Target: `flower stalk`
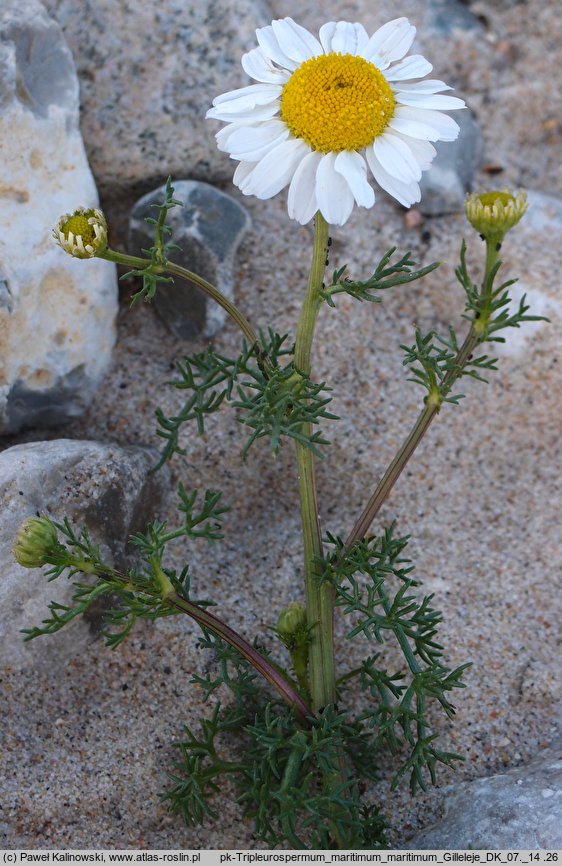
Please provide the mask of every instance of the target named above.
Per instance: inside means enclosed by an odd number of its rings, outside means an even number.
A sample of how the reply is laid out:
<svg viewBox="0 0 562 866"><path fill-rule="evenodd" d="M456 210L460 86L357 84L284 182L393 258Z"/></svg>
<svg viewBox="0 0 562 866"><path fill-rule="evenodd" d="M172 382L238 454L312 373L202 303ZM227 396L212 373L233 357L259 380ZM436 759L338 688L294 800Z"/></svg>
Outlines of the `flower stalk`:
<svg viewBox="0 0 562 866"><path fill-rule="evenodd" d="M168 261L158 265L154 264L151 260L118 252L111 249L107 249L97 256L119 265L139 271L149 268L156 274L170 274L181 278L195 285L220 306L221 306L242 332L245 338L251 346L259 346L259 338L248 321L236 306L213 285L197 274L181 266Z"/></svg>
<svg viewBox="0 0 562 866"><path fill-rule="evenodd" d="M314 456L310 449L297 441L296 452L304 552L304 573L307 621L311 630L311 640L309 648L309 670L310 690L313 710L317 711L335 702L335 672L333 642L333 623L334 589L327 583L320 584L323 549L319 519L316 486ZM315 218L315 229L313 255L306 293L301 312L295 344L295 367L308 377L311 370L311 353L315 326L322 301L323 280L328 249L328 225L319 211ZM311 426L308 422L302 432L307 436L311 436Z"/></svg>
<svg viewBox="0 0 562 866"><path fill-rule="evenodd" d="M484 237L486 249L484 273L478 306L467 335L454 361L441 386L428 396L424 407L407 437L376 487L369 501L346 539L345 547L349 549L365 537L370 527L410 459L425 435L431 423L440 409L442 402L457 380L462 376L464 368L478 344L486 339L489 324L492 314L493 284L499 267L499 252L503 235L500 240L496 232Z"/></svg>
<svg viewBox="0 0 562 866"><path fill-rule="evenodd" d="M348 550L365 537L370 527L393 488L396 482L420 443L440 408L440 400L433 400L429 399L417 419L406 439L378 484L364 510L356 522L344 544ZM466 362L479 342L479 338L472 326L455 360L454 369L444 383L443 388L447 387L447 392L459 377Z"/></svg>

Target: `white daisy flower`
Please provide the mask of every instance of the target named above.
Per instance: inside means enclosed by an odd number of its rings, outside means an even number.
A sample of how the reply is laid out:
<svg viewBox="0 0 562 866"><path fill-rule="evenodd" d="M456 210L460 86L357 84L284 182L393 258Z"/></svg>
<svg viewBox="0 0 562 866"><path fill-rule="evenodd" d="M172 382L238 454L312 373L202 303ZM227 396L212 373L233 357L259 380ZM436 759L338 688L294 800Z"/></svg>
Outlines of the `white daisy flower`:
<svg viewBox="0 0 562 866"><path fill-rule="evenodd" d="M417 30L404 17L386 23L370 37L361 24L342 21L323 24L318 39L288 17L256 30L258 46L243 56L242 67L257 83L215 97L207 116L228 123L216 136L218 147L239 162L233 180L243 193L267 200L288 185L288 214L304 225L319 211L330 224L344 225L356 204L369 209L376 198L369 181L367 167L379 185L407 208L420 200L419 179L435 157L434 141L452 141L458 137L459 125L442 111L464 108L462 100L439 92L452 89L440 80L418 80L433 70L431 64L421 55L406 56Z"/></svg>

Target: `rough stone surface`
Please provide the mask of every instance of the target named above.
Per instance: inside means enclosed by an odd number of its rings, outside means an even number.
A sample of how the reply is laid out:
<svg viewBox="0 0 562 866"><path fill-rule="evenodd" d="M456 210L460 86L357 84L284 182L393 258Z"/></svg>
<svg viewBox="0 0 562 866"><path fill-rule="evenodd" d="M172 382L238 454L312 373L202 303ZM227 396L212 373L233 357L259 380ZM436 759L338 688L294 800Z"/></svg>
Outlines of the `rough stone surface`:
<svg viewBox="0 0 562 866"><path fill-rule="evenodd" d="M115 338L114 321L117 309L117 292L114 266L100 261L80 262L67 255L54 243L51 232L60 215L79 205L94 206L98 201L94 181L87 162L79 129L78 83L72 60L60 29L37 0L4 0L0 10L0 201L0 433L13 432L24 426L57 423L82 412L108 366Z"/></svg>
<svg viewBox="0 0 562 866"><path fill-rule="evenodd" d="M12 549L16 533L23 520L40 513L60 522L66 516L80 528L85 527L101 548L103 556L119 567L126 566L125 554L129 535L146 527L159 503L167 483L167 473L146 477L156 460L156 451L148 448L107 445L94 442L63 439L15 446L0 453L0 509L3 517L0 532L0 662L16 669L31 666L59 665L76 656L96 634L96 617L92 611L55 635L24 644L20 630L40 623L47 613L47 606L50 599L66 604L71 597L71 585L63 578L48 584L41 569L24 569L15 562Z"/></svg>
<svg viewBox="0 0 562 866"><path fill-rule="evenodd" d="M483 158L484 145L481 131L469 110L456 111L454 118L460 127L459 137L454 142L435 142L437 154L430 168L422 174L420 185L422 198L418 208L425 215L436 215L463 212L466 192L472 191L474 178Z"/></svg>
<svg viewBox="0 0 562 866"><path fill-rule="evenodd" d="M167 222L173 229L173 241L181 248L170 255L173 261L196 273L218 288L229 300L233 300L233 270L235 253L251 222L247 210L232 197L203 182L181 180L174 183L174 197L183 203L183 207L176 207L169 211ZM226 312L195 286L177 278L173 284L160 283L154 301L155 309L172 332L179 338L190 339L200 334L205 337L213 336L225 321ZM144 222L146 217L155 217L154 204L160 204L164 199L163 187L141 198L134 207L130 221L130 250L139 256L143 248L150 247L154 241L153 229Z"/></svg>
<svg viewBox="0 0 562 866"><path fill-rule="evenodd" d="M543 233L547 238L549 235L558 236L562 229L562 199L561 197L531 189L527 190L528 210L524 217L528 228L538 233Z"/></svg>
<svg viewBox="0 0 562 866"><path fill-rule="evenodd" d="M214 181L227 179L229 172L215 145L214 133L219 126L204 119L215 95L249 83L240 65L240 56L254 44L254 28L270 23L272 15L265 0L215 0L209 3L195 3L182 0L161 0L157 3L126 3L121 0L98 0L85 6L82 0L45 0L45 5L62 27L75 58L81 83L82 129L89 158L102 195L116 198L123 188L136 190L137 195L154 186L168 175Z"/></svg>
<svg viewBox="0 0 562 866"><path fill-rule="evenodd" d="M531 850L562 850L562 740L552 747L543 751L529 764L504 773L450 787L444 793L444 817L437 825L408 842L406 848L439 850L472 849L504 850L508 849Z"/></svg>
<svg viewBox="0 0 562 866"><path fill-rule="evenodd" d="M424 22L424 31L441 36L449 36L456 31L482 31L482 26L478 19L465 4L459 0L429 0L426 16Z"/></svg>

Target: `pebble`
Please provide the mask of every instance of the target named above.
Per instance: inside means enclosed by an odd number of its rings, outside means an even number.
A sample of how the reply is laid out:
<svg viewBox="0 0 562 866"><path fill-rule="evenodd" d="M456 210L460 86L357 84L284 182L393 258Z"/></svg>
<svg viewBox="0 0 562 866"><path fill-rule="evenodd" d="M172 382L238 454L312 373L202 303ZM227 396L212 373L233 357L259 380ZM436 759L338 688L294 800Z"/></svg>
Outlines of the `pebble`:
<svg viewBox="0 0 562 866"><path fill-rule="evenodd" d="M472 190L474 179L483 157L483 138L479 127L470 110L454 111L454 118L461 129L458 138L452 142L438 142L434 144L437 154L430 168L422 174L420 185L422 193L421 201L418 207L422 214L431 216L463 212L466 193Z"/></svg>
<svg viewBox="0 0 562 866"><path fill-rule="evenodd" d="M183 203L183 207L175 207L168 212L167 222L173 231L172 240L181 249L170 251L171 260L204 278L219 290L231 302L234 298L234 283L233 268L236 251L250 224L250 218L246 209L233 198L208 184L196 181L179 180L174 182L174 197ZM227 315L223 309L195 285L176 277L173 283L159 284L154 301L155 309L174 335L182 339L190 339L197 336L211 337L222 327ZM129 226L130 252L137 255L154 243L154 229L145 222L146 217L154 218L154 204L160 204L164 199L164 186L139 199L132 211Z"/></svg>

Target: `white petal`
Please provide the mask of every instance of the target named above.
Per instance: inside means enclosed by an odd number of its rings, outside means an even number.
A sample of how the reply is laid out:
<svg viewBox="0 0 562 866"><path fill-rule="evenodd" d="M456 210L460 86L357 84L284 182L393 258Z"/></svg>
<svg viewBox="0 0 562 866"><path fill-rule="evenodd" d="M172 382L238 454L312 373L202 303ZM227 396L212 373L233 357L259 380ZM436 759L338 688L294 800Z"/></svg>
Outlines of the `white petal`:
<svg viewBox="0 0 562 866"><path fill-rule="evenodd" d="M269 151L257 164L254 169L239 186L242 192L247 195L254 195L260 199L268 199L275 195L289 183L299 163L310 150L306 143L298 139L291 139L278 145Z"/></svg>
<svg viewBox="0 0 562 866"><path fill-rule="evenodd" d="M398 92L394 94L399 104L425 109L432 109L445 111L461 109L466 107L463 100L452 96L437 94L427 94L411 92Z"/></svg>
<svg viewBox="0 0 562 866"><path fill-rule="evenodd" d="M236 168L233 178L233 182L236 187L241 188L245 181L248 176L255 167L255 163L244 162L240 162Z"/></svg>
<svg viewBox="0 0 562 866"><path fill-rule="evenodd" d="M429 141L417 139L394 131L391 134L403 141L408 147L417 161L422 171L427 170L430 166L436 154L436 149Z"/></svg>
<svg viewBox="0 0 562 866"><path fill-rule="evenodd" d="M224 93L214 98L212 105L215 107L226 105L232 102L243 101L249 105L263 104L269 100L278 98L281 92L282 87L266 83L259 83L250 85L230 91Z"/></svg>
<svg viewBox="0 0 562 866"><path fill-rule="evenodd" d="M279 115L281 101L277 100L269 105L263 105L244 111L240 110L237 113L222 111L222 107L209 110L206 115L207 118L215 119L227 122L236 122L238 126L243 122L254 123L271 119Z"/></svg>
<svg viewBox="0 0 562 866"><path fill-rule="evenodd" d="M422 171L417 161L408 147L399 137L388 132L377 137L373 144L373 150L380 164L388 174L406 183L412 183L420 180Z"/></svg>
<svg viewBox="0 0 562 866"><path fill-rule="evenodd" d="M380 69L386 69L391 62L403 58L411 46L416 34L416 28L405 18L399 18L389 22L378 29L361 52L361 56L375 65Z"/></svg>
<svg viewBox="0 0 562 866"><path fill-rule="evenodd" d="M207 111L206 117L227 121L243 120L252 118L258 120L274 116L279 110L279 98L282 90L281 86L263 83L253 85L220 95L213 100L213 107Z"/></svg>
<svg viewBox="0 0 562 866"><path fill-rule="evenodd" d="M349 187L358 206L369 208L373 206L375 199L374 191L367 181L367 174L365 161L361 155L354 151L341 151L337 156L334 162L334 170L344 177Z"/></svg>
<svg viewBox="0 0 562 866"><path fill-rule="evenodd" d="M366 149L366 157L370 168L378 184L397 200L406 207L410 207L414 203L419 201L421 197L420 189L418 183L405 183L387 173L381 165L375 155L373 149L370 147Z"/></svg>
<svg viewBox="0 0 562 866"><path fill-rule="evenodd" d="M329 153L323 156L318 166L316 177L316 195L318 203L318 208L328 223L334 225L343 225L349 217L353 209L354 200L353 195L348 184L342 175L335 171L334 165L337 154Z"/></svg>
<svg viewBox="0 0 562 866"><path fill-rule="evenodd" d="M326 54L338 52L344 54L350 54L354 56L360 54L368 42L368 35L364 28L360 23L338 22L329 22L321 27L319 34L323 49Z"/></svg>
<svg viewBox="0 0 562 866"><path fill-rule="evenodd" d="M431 72L433 68L431 64L421 55L411 55L385 71L385 78L389 81L400 81L415 78L421 78Z"/></svg>
<svg viewBox="0 0 562 866"><path fill-rule="evenodd" d="M226 148L233 159L257 163L275 146L289 137L290 131L282 121L274 119L255 126L239 126L229 135Z"/></svg>
<svg viewBox="0 0 562 866"><path fill-rule="evenodd" d="M289 17L283 19L273 20L272 25L273 31L280 47L284 54L292 60L301 63L311 58L322 54L322 46L314 36L307 30Z"/></svg>
<svg viewBox="0 0 562 866"><path fill-rule="evenodd" d="M442 81L434 79L426 79L426 80L415 82L401 82L393 88L400 92L413 92L431 94L443 91L452 90L452 88Z"/></svg>
<svg viewBox="0 0 562 866"><path fill-rule="evenodd" d="M243 128L243 124L234 123L230 123L215 134L218 149L222 151L229 152L228 141L231 135L237 130Z"/></svg>
<svg viewBox="0 0 562 866"><path fill-rule="evenodd" d="M407 106L398 106L389 122L391 128L406 135L431 141L453 141L459 136L459 126L453 119L437 111L414 108Z"/></svg>
<svg viewBox="0 0 562 866"><path fill-rule="evenodd" d="M280 47L271 25L261 28L257 28L256 33L257 41L265 56L279 66L290 71L294 71L299 64L286 55Z"/></svg>
<svg viewBox="0 0 562 866"><path fill-rule="evenodd" d="M316 196L316 177L318 165L322 157L319 153L313 151L304 157L297 167L290 184L288 194L288 211L289 217L296 220L303 225L309 222L318 210L318 204Z"/></svg>
<svg viewBox="0 0 562 866"><path fill-rule="evenodd" d="M241 64L245 72L252 78L259 82L263 82L284 85L290 76L290 73L286 70L277 68L268 57L265 56L261 48L257 47L248 52L242 56Z"/></svg>

